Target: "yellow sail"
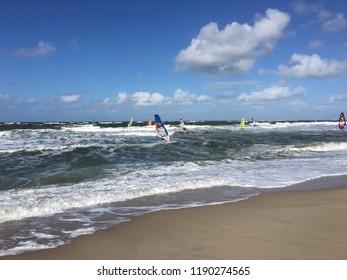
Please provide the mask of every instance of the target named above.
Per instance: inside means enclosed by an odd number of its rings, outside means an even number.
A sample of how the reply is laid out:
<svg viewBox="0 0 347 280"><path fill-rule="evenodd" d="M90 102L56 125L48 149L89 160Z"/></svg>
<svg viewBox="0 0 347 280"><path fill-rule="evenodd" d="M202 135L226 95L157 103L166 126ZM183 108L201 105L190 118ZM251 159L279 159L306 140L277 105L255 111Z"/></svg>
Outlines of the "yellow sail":
<svg viewBox="0 0 347 280"><path fill-rule="evenodd" d="M128 124L128 127L132 126L133 122L133 118L131 118Z"/></svg>
<svg viewBox="0 0 347 280"><path fill-rule="evenodd" d="M242 118L240 124L240 129L244 129L245 127L245 120L246 119Z"/></svg>

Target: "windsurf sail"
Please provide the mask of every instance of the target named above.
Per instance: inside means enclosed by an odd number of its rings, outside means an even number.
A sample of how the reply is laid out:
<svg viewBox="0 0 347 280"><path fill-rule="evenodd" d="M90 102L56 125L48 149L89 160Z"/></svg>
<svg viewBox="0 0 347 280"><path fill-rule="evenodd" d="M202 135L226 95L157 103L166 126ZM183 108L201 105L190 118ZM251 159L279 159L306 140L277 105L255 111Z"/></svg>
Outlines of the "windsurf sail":
<svg viewBox="0 0 347 280"><path fill-rule="evenodd" d="M133 118L131 118L128 124L128 127L132 126L133 122Z"/></svg>
<svg viewBox="0 0 347 280"><path fill-rule="evenodd" d="M343 112L340 113L339 122L339 128L342 129L346 126L346 119Z"/></svg>
<svg viewBox="0 0 347 280"><path fill-rule="evenodd" d="M155 119L155 126L157 133L158 137L162 138L163 139L168 141L169 143L170 139L169 134L160 117L158 114L156 114L154 115Z"/></svg>
<svg viewBox="0 0 347 280"><path fill-rule="evenodd" d="M184 119L180 119L180 123L179 126L184 130L186 130L184 121L182 120Z"/></svg>
<svg viewBox="0 0 347 280"><path fill-rule="evenodd" d="M245 120L246 119L242 118L240 124L240 129L244 129L245 127Z"/></svg>
<svg viewBox="0 0 347 280"><path fill-rule="evenodd" d="M255 120L252 116L251 120L252 126L256 126L257 125Z"/></svg>

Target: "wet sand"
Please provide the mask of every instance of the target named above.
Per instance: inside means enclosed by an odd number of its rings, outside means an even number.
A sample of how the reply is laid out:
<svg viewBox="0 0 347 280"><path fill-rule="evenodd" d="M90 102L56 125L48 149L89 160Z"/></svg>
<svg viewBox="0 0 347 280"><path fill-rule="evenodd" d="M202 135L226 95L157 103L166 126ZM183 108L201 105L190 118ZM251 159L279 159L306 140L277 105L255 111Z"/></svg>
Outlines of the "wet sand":
<svg viewBox="0 0 347 280"><path fill-rule="evenodd" d="M0 259L69 260L105 260L109 259L128 260L186 260L211 259L218 260L222 259L283 260L347 260L347 187L333 189L297 192L268 193L253 197L248 200L218 205L196 207L187 209L169 210L152 213L137 217L130 222L125 222L106 230L99 231L91 235L80 236L67 245L60 246L56 248L24 253L14 256L5 256Z"/></svg>

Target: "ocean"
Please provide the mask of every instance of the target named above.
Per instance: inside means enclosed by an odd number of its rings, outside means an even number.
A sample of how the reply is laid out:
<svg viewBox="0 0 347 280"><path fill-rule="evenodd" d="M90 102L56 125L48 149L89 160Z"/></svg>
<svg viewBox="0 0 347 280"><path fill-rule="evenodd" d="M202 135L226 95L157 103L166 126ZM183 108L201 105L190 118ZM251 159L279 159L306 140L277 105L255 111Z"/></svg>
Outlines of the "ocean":
<svg viewBox="0 0 347 280"><path fill-rule="evenodd" d="M127 127L128 122L100 122L96 127L89 122L25 123L0 123L0 256L53 247L68 243L75 237L108 228L121 222L129 221L132 217L159 210L188 207L238 201L269 191L282 191L293 186L300 191L305 182L322 178L347 174L347 131L338 129L338 121L258 121L255 126L248 122L243 130L239 128L239 121L206 121L186 122L184 130L177 123L164 121L171 138L171 143L157 137L154 126L148 126L146 122L134 122L131 127Z"/></svg>

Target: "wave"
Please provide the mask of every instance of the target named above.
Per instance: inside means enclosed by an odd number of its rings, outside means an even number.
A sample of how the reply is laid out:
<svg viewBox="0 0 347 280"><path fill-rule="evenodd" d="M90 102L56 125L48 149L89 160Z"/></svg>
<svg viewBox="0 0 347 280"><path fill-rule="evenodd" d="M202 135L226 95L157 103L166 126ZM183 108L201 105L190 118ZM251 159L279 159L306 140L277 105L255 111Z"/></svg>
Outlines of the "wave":
<svg viewBox="0 0 347 280"><path fill-rule="evenodd" d="M343 151L347 150L347 143L335 142L325 143L327 142L323 142L319 143L315 143L304 145L289 147L282 150L285 153L291 153L312 152L327 152L332 151L330 152L337 151Z"/></svg>

